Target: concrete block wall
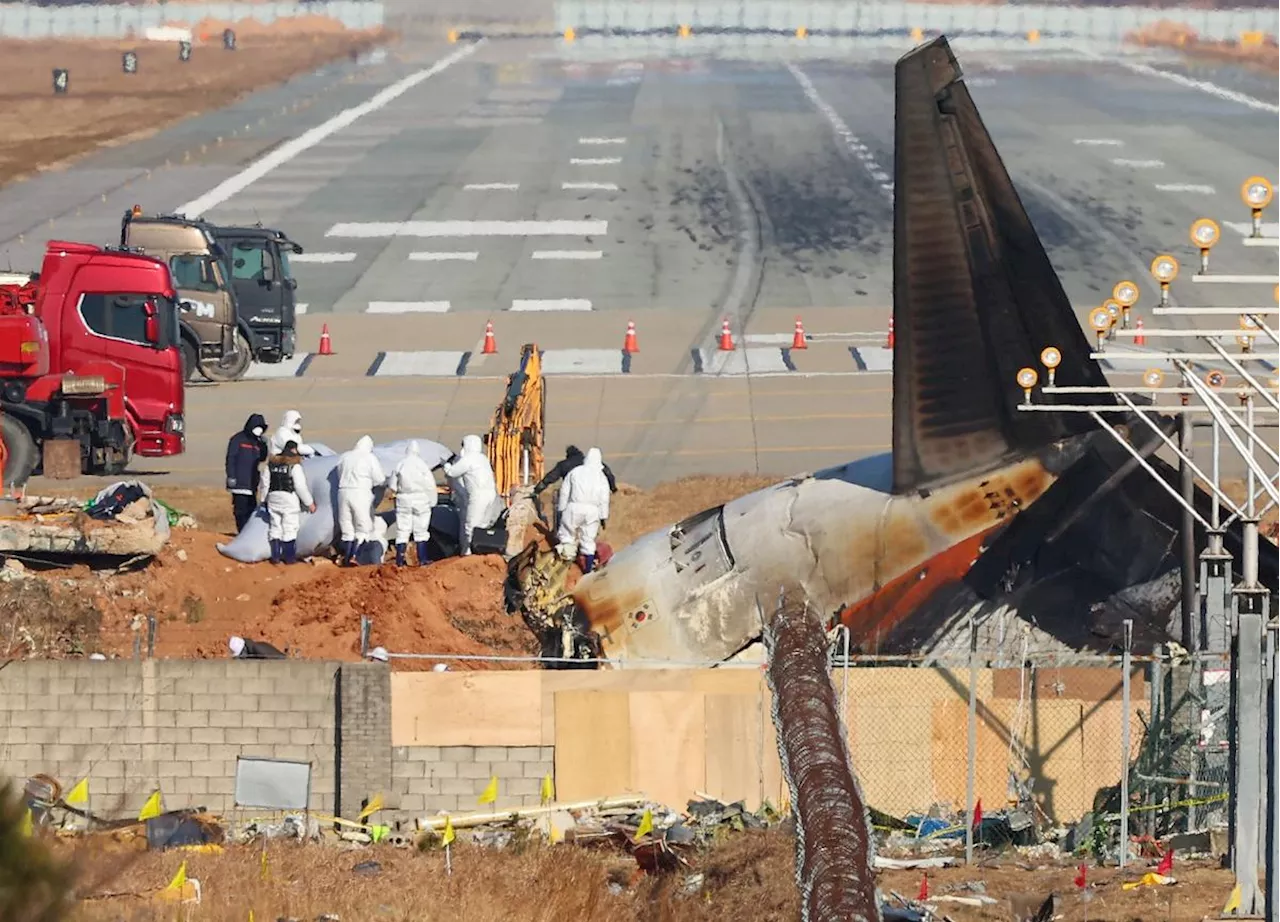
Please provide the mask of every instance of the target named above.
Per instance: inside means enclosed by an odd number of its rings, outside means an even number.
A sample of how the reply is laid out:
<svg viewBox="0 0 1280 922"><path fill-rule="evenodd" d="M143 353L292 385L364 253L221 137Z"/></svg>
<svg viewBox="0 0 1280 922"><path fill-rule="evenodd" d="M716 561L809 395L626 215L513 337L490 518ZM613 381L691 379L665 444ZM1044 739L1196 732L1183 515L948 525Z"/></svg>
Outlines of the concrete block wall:
<svg viewBox="0 0 1280 922"><path fill-rule="evenodd" d="M67 786L89 776L92 811L105 815L134 814L153 790L161 789L166 807L203 806L222 813L232 811L236 760L239 755L308 761L312 764L311 808L332 811L335 797L335 699L338 664L313 662L193 661L149 661L135 662L15 662L0 671L0 775L22 780L35 773L50 774Z"/></svg>
<svg viewBox="0 0 1280 922"><path fill-rule="evenodd" d="M393 748L391 752L393 783L400 818L405 819L442 812L458 813L485 809L477 801L493 775L498 778L497 808L539 805L542 778L554 772L554 746L409 746Z"/></svg>
<svg viewBox="0 0 1280 922"><path fill-rule="evenodd" d="M338 698L339 703L336 741L340 780L337 814L350 817L358 816L363 801L380 792L385 795L392 787L390 670L386 665L377 663L345 664L340 671Z"/></svg>

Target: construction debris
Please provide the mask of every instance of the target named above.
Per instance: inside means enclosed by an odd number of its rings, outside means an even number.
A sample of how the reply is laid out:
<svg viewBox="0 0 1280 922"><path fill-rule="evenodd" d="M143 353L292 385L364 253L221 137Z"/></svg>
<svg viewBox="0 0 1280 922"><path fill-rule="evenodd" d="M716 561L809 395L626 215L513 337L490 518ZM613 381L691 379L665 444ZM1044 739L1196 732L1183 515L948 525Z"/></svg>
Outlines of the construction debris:
<svg viewBox="0 0 1280 922"><path fill-rule="evenodd" d="M153 499L150 489L139 481L124 481L105 488L91 502L43 496L0 499L0 553L26 553L74 558L96 556L135 558L156 556L167 542L170 534L170 517L168 511Z"/></svg>

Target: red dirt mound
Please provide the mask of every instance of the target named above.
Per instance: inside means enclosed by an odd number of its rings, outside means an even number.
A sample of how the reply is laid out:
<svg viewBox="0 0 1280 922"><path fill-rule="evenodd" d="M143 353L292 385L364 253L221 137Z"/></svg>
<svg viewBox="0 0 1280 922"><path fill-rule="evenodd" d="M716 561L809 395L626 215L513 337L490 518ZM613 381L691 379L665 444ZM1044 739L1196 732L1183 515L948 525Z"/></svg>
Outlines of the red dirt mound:
<svg viewBox="0 0 1280 922"><path fill-rule="evenodd" d="M537 651L534 639L518 616L509 616L504 612L502 586L507 568L501 558L494 556L447 559L423 568L368 567L351 570L329 570L313 580L281 590L268 611L246 629L280 646L296 647L308 658L350 659L358 656L360 616L372 618L371 644L398 653L529 655ZM528 664L504 664L447 660L450 669L527 668ZM392 660L396 669L431 669L438 660Z"/></svg>

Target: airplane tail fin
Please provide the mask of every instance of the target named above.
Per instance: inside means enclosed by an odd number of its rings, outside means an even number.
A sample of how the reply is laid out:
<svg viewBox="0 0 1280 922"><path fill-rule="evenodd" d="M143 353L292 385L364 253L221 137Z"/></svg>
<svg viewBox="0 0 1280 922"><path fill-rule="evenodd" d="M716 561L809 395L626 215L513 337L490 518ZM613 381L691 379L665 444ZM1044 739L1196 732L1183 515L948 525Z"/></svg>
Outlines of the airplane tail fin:
<svg viewBox="0 0 1280 922"><path fill-rule="evenodd" d="M896 63L895 149L893 466L895 494L924 489L995 466L1094 427L1086 415L1017 411L1023 393L1014 380L1020 367L1031 366L1044 378L1040 352L1054 345L1063 357L1055 375L1058 385L1106 385L1105 379L1063 289L974 104L946 38L939 38L911 51Z"/></svg>

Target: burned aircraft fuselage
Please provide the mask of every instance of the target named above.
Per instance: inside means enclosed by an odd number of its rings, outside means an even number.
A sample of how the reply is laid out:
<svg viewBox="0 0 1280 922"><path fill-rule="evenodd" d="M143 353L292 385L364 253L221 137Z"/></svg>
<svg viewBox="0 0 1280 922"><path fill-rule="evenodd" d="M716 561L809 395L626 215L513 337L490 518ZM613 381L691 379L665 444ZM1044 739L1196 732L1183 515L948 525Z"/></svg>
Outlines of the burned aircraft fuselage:
<svg viewBox="0 0 1280 922"><path fill-rule="evenodd" d="M761 635L761 607L768 613L780 590L801 589L811 603L848 625L855 645L876 647L935 592L964 578L986 539L1050 489L1065 458L1060 448L932 490L905 495L891 494L891 460L886 454L776 485L699 514L673 527L649 534L615 555L606 567L577 583L574 600L610 658L696 661L725 659Z"/></svg>

